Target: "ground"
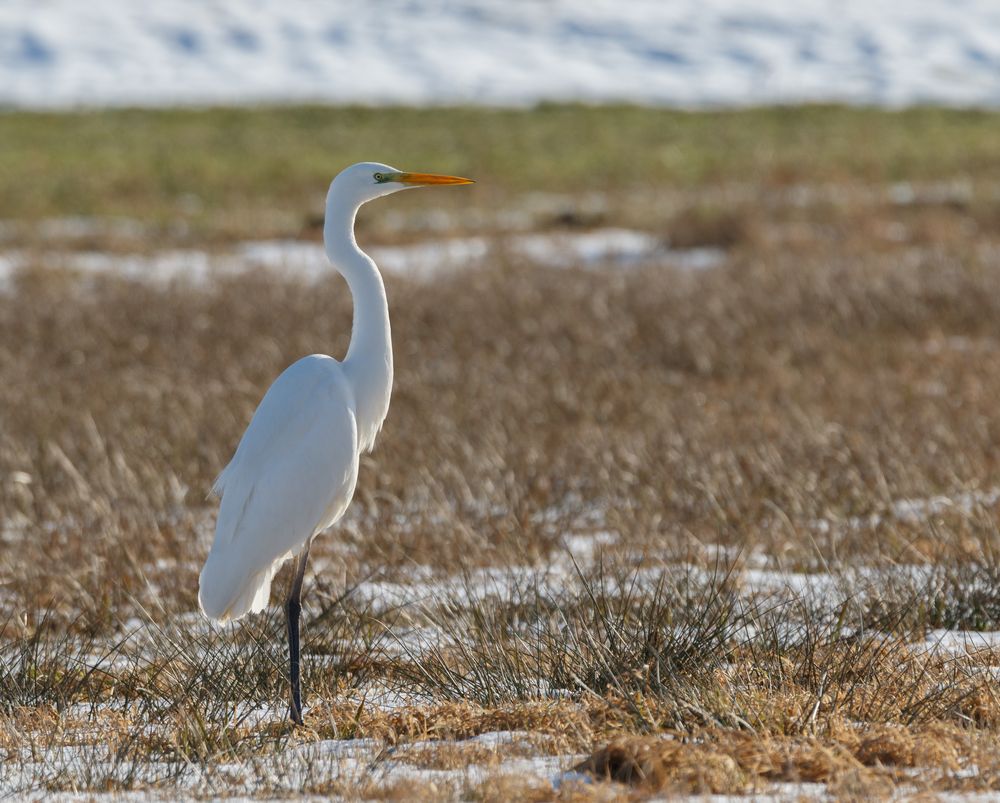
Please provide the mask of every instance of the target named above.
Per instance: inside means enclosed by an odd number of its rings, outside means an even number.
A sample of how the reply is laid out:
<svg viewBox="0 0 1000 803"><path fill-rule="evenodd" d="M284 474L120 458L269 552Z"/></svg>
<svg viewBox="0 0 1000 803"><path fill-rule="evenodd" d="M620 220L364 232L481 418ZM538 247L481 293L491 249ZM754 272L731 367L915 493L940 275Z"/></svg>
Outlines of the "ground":
<svg viewBox="0 0 1000 803"><path fill-rule="evenodd" d="M0 126L0 517L0 790L23 796L205 796L617 800L679 793L854 797L989 793L1000 788L999 482L1000 400L1000 115L932 110L896 113L819 107L690 114L626 108L547 107L526 111L306 109L7 115ZM291 728L286 713L281 608L222 629L209 625L196 610L197 575L211 539L215 503L206 497L267 385L292 360L312 352L344 353L351 305L342 279L315 268L322 193L336 168L360 157L479 179L475 188L406 193L365 208L358 236L387 265L397 376L390 414L346 519L316 543L304 599L306 727Z"/></svg>

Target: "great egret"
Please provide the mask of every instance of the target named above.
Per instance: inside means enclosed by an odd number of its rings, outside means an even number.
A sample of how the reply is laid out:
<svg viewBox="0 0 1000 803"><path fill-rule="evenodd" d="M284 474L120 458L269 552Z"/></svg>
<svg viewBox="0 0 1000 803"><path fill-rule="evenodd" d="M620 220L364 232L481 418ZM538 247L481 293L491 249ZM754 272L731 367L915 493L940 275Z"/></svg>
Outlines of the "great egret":
<svg viewBox="0 0 1000 803"><path fill-rule="evenodd" d="M353 327L348 351L342 363L326 355L308 355L288 367L267 390L233 456L212 489L222 498L214 541L200 576L199 603L205 616L223 623L266 608L273 576L287 559L297 556L297 566L286 603L292 721L302 724L302 710L299 674L299 625L301 588L312 538L342 517L354 494L360 454L371 448L388 412L393 370L388 303L382 279L375 262L356 245L353 222L361 205L384 195L419 186L471 184L471 180L453 176L403 172L381 163L359 163L345 169L331 182L325 208L324 241L327 258L347 281L354 303Z"/></svg>

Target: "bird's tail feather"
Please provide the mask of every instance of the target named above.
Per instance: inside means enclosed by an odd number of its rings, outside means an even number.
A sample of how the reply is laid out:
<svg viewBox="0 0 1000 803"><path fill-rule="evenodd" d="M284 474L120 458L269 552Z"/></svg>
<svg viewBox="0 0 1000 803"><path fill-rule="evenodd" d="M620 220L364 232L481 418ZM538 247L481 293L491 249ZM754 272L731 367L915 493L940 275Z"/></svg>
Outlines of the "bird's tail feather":
<svg viewBox="0 0 1000 803"><path fill-rule="evenodd" d="M211 554L201 574L199 584L199 604L203 613L209 618L222 623L238 619L247 614L260 612L268 605L271 583L274 576L286 560L291 557L291 552L276 559L269 567L249 576L237 577L218 559L213 560Z"/></svg>

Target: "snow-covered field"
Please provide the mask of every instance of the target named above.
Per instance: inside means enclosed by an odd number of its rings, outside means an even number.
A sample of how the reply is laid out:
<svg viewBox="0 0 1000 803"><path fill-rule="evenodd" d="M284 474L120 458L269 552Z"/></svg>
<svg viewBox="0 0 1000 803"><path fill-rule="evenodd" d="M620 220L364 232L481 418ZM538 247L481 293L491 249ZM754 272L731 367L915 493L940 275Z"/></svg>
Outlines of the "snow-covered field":
<svg viewBox="0 0 1000 803"><path fill-rule="evenodd" d="M31 107L277 102L444 103L520 104L543 100L622 101L691 106L830 101L884 105L923 103L995 106L1000 104L1000 4L992 0L921 0L914 2L851 0L642 0L575 2L568 0L389 0L385 2L290 0L163 0L152 4L122 0L8 0L0 5L0 103Z"/></svg>

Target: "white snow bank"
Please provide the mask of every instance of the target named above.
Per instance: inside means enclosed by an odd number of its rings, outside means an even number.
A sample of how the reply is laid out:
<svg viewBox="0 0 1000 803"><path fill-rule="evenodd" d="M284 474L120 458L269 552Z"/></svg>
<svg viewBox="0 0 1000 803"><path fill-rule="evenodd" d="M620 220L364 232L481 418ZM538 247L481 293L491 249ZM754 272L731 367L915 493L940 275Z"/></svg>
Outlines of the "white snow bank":
<svg viewBox="0 0 1000 803"><path fill-rule="evenodd" d="M399 0L322 3L306 0L166 0L141 4L130 0L8 0L0 5L0 103L31 107L278 102L447 103L522 104L541 100L628 101L689 106L732 105L823 100L884 105L931 103L997 106L1000 102L1000 5L993 0L921 0L909 3L862 0L594 0L583 4L572 0Z"/></svg>

